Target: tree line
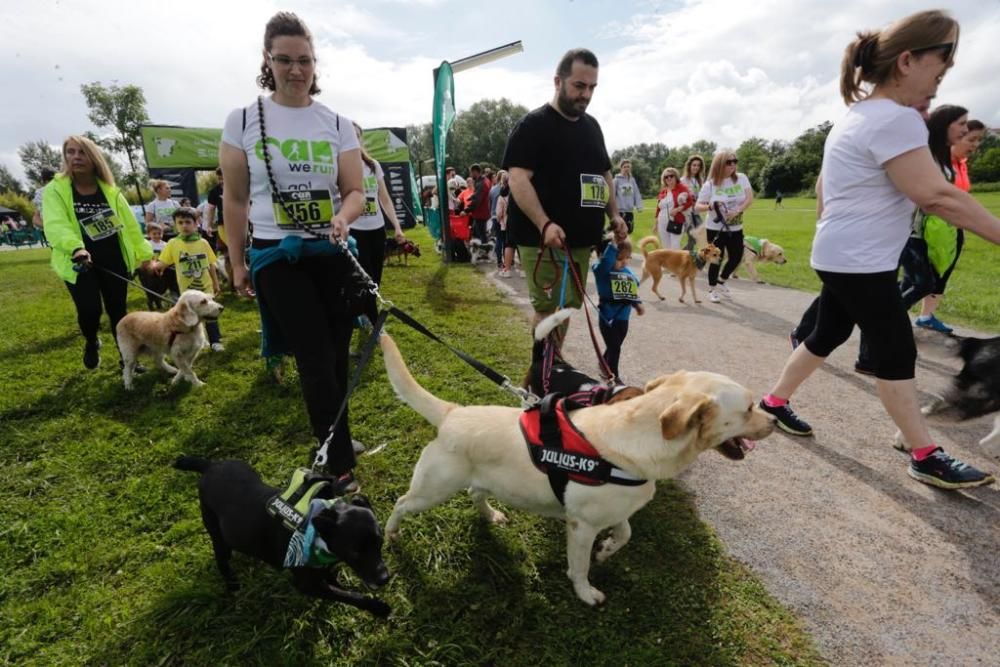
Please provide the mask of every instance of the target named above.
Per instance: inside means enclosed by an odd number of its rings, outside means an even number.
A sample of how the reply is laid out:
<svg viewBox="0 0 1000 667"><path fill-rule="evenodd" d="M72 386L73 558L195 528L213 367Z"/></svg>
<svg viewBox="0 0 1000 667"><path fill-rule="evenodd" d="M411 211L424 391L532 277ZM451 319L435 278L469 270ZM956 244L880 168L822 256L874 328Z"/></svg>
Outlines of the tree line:
<svg viewBox="0 0 1000 667"><path fill-rule="evenodd" d="M779 191L788 196L800 193L812 194L820 170L825 140L833 125L825 122L806 130L792 141L770 140L759 137L748 138L735 149L740 171L746 174L755 190L764 197L772 197ZM468 166L476 162L496 168L501 164L507 137L528 109L502 98L481 100L457 114L449 136L447 165L455 167L460 174L467 174ZM615 171L623 158L631 160L633 173L645 197L655 197L659 190L659 175L666 166L681 169L690 155L699 154L705 159L706 169L719 146L715 141L700 139L689 144L671 147L661 143L642 143L615 150L611 156ZM973 184L1000 183L1000 137L988 133L977 153L968 163ZM407 126L407 140L415 170L425 175L433 173L432 126L428 123Z"/></svg>

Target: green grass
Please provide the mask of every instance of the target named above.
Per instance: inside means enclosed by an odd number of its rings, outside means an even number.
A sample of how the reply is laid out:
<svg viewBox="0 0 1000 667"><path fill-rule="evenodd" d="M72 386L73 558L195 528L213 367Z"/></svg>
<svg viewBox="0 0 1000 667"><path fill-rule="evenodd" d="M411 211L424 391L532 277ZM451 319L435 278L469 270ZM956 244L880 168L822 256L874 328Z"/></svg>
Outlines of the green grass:
<svg viewBox="0 0 1000 667"><path fill-rule="evenodd" d="M820 290L820 282L808 262L815 229L816 199L786 198L783 202L784 208L775 210L773 200L758 199L745 214L744 233L770 240L783 246L788 262L782 266L765 263L757 265L761 278L771 284L815 292ZM1000 294L996 291L1000 282L1000 249L976 236L966 233L966 242L958 265L949 281L946 293L936 313L943 320L991 331L1000 331ZM655 198L644 201L644 211L637 215L633 242L652 232ZM1000 192L974 195L995 215L1000 215ZM749 276L743 271L738 273L743 280Z"/></svg>
<svg viewBox="0 0 1000 667"><path fill-rule="evenodd" d="M654 501L634 517L632 543L607 563L592 568L592 580L610 596L606 608L592 611L577 600L566 577L564 526L515 510L507 527L485 526L465 496L405 522L401 541L386 548L386 559L395 577L383 594L395 610L386 622L345 606L306 599L292 589L287 577L237 554L234 564L244 586L235 596L224 593L199 516L194 475L173 470L169 464L181 453L246 459L275 485L310 458L310 437L294 372L279 386L266 379L258 355L257 315L254 304L229 298L221 325L228 351L202 354L197 367L205 388L169 387L158 370L139 377L133 394L123 391L108 332L100 370L82 370L82 346L68 293L48 268L46 249L0 253L2 338L0 348L0 664L55 665L374 665L724 665L817 664L821 662L799 622L777 603L698 518L694 501L673 483L662 483ZM528 338L525 318L470 266L441 267L431 251L406 267L386 270L385 293L437 333L515 378L527 362ZM351 404L354 435L372 446L389 443L381 453L360 459L358 474L382 521L404 489L421 446L433 436L431 427L393 396L377 354ZM453 356L397 322L389 325L416 377L441 397L466 403L513 403L509 398ZM131 290L130 309L145 307L138 290ZM423 232L412 233L427 250L432 246Z"/></svg>

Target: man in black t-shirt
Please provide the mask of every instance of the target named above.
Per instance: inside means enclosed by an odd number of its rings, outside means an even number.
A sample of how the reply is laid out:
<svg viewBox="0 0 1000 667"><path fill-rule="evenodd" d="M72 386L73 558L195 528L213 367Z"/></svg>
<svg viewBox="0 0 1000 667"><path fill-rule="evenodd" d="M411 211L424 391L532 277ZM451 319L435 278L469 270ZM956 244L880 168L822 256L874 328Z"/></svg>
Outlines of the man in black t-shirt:
<svg viewBox="0 0 1000 667"><path fill-rule="evenodd" d="M596 120L585 112L597 84L598 64L595 54L585 49L574 49L563 55L554 77L555 92L551 101L522 118L509 137L502 165L509 173L510 198L508 222L514 241L519 247L528 279L529 294L535 313L535 324L560 307L580 307L583 296L572 281L566 288L564 302L560 304L565 244L568 248L580 278L586 283L590 250L601 242L605 215L612 220L616 238L626 238L627 228L615 205L611 166L601 129ZM556 263L550 262L547 249L536 272L535 263L543 245L555 253Z"/></svg>

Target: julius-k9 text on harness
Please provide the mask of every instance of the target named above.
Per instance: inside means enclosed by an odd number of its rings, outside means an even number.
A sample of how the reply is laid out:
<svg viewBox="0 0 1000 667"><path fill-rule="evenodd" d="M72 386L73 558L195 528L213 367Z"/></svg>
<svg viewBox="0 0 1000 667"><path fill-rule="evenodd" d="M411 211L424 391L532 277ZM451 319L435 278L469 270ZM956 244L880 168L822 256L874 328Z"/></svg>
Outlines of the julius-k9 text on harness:
<svg viewBox="0 0 1000 667"><path fill-rule="evenodd" d="M564 504L565 489L569 481L592 486L610 483L629 486L639 486L647 482L617 467L602 457L573 424L567 411L584 407L558 394L549 394L537 405L523 412L519 421L527 446L529 455L535 467L546 474L553 492L561 504Z"/></svg>
<svg viewBox="0 0 1000 667"><path fill-rule="evenodd" d="M330 483L330 478L313 472L307 468L298 468L294 472L288 485L285 490L269 499L266 506L268 513L280 519L289 530L295 531L300 529L309 511L310 503L317 493Z"/></svg>

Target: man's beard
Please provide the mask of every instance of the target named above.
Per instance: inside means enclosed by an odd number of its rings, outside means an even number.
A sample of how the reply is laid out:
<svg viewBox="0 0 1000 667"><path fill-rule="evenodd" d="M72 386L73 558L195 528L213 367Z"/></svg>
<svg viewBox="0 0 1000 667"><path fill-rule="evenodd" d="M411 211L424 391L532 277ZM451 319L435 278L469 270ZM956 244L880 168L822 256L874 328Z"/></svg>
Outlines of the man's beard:
<svg viewBox="0 0 1000 667"><path fill-rule="evenodd" d="M557 104L560 111L562 113L567 117L576 118L584 114L586 105L584 105L584 109L579 109L573 99L566 95L565 94L565 87L561 86L557 98Z"/></svg>

